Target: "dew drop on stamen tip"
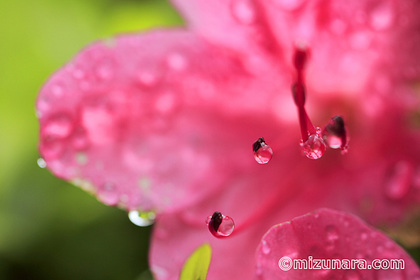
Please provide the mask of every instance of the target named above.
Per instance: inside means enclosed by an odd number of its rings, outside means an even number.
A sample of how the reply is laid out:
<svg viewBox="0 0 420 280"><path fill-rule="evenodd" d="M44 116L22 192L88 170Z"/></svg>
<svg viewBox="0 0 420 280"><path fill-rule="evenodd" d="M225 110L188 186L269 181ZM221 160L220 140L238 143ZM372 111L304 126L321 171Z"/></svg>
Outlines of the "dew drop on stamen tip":
<svg viewBox="0 0 420 280"><path fill-rule="evenodd" d="M318 159L322 157L325 152L326 148L326 145L321 137L320 138L318 134L313 134L308 137L308 140L304 142L302 140L300 144L306 157L310 159Z"/></svg>
<svg viewBox="0 0 420 280"><path fill-rule="evenodd" d="M253 143L253 147L254 157L257 163L261 164L265 164L269 162L273 156L273 152L271 148L265 141L263 137L260 137L258 140Z"/></svg>
<svg viewBox="0 0 420 280"><path fill-rule="evenodd" d="M151 225L154 223L156 215L155 214L153 211L145 212L140 212L136 210L133 210L129 212L128 216L131 222L136 225L142 227L146 227Z"/></svg>
<svg viewBox="0 0 420 280"><path fill-rule="evenodd" d="M224 215L219 212L214 212L212 216L210 216L206 219L206 223L210 232L216 237L220 238L225 237L227 237L231 235L233 231L235 226L234 222L232 218Z"/></svg>

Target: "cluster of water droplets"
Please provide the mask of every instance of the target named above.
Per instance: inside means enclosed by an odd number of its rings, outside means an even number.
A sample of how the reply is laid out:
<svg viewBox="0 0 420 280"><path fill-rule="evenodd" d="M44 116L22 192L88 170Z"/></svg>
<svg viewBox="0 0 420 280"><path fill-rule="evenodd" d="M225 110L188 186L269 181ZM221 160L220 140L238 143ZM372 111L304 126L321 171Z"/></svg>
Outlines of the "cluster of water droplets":
<svg viewBox="0 0 420 280"><path fill-rule="evenodd" d="M327 124L323 130L319 127L316 128L316 133L309 135L306 141L301 140L300 144L306 157L310 159L318 159L322 157L326 151L327 147L334 149L341 149L343 155L348 152L348 137L346 129L343 118L340 116L335 116Z"/></svg>
<svg viewBox="0 0 420 280"><path fill-rule="evenodd" d="M228 216L226 216L219 212L215 212L210 216L206 219L206 223L210 232L216 237L220 238L227 237L231 235L235 227L235 224L232 218Z"/></svg>

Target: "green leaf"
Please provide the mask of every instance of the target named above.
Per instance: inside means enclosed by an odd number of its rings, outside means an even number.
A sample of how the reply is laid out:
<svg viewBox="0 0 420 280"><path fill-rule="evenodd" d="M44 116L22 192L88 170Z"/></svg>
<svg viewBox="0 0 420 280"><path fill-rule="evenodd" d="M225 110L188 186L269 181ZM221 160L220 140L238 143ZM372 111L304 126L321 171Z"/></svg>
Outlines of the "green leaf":
<svg viewBox="0 0 420 280"><path fill-rule="evenodd" d="M180 280L205 280L206 278L211 258L211 248L209 244L205 243L198 248L192 253L184 264L183 269L181 273Z"/></svg>

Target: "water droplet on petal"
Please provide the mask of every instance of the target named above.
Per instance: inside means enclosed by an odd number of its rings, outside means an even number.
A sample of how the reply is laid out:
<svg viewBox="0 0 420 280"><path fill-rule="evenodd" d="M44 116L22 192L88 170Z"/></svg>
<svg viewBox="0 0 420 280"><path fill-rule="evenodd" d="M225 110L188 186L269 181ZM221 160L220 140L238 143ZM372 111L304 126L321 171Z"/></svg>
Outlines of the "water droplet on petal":
<svg viewBox="0 0 420 280"><path fill-rule="evenodd" d="M47 120L43 126L42 130L43 134L46 137L59 138L64 138L68 136L71 132L72 128L73 127L71 118L66 114L59 114L57 115L52 117L48 120Z"/></svg>
<svg viewBox="0 0 420 280"><path fill-rule="evenodd" d="M51 88L51 93L57 97L58 97L62 96L64 92L63 87L61 84L55 83L57 84L52 85Z"/></svg>
<svg viewBox="0 0 420 280"><path fill-rule="evenodd" d="M271 249L268 244L266 240L262 240L261 245L261 247L263 254L268 255L271 251Z"/></svg>
<svg viewBox="0 0 420 280"><path fill-rule="evenodd" d="M409 162L401 161L396 163L392 170L391 170L387 184L385 186L385 192L388 197L392 199L401 199L406 196L409 191L411 186L414 173L414 167Z"/></svg>
<svg viewBox="0 0 420 280"><path fill-rule="evenodd" d="M254 8L251 2L247 0L237 0L232 2L231 11L233 16L239 23L244 24L252 24L255 20L256 16Z"/></svg>
<svg viewBox="0 0 420 280"><path fill-rule="evenodd" d="M43 158L39 158L37 161L38 166L41 168L45 168L47 165L44 159Z"/></svg>
<svg viewBox="0 0 420 280"><path fill-rule="evenodd" d="M86 133L83 128L79 128L77 129L76 129L72 136L72 144L75 149L78 150L86 149L88 145L88 139Z"/></svg>
<svg viewBox="0 0 420 280"><path fill-rule="evenodd" d="M369 235L365 232L362 232L360 236L361 240L363 240L363 241L367 240L368 236Z"/></svg>
<svg viewBox="0 0 420 280"><path fill-rule="evenodd" d="M97 75L99 79L106 80L107 80L113 77L114 73L113 68L112 70L112 65L111 63L107 61L103 61L96 69L96 75Z"/></svg>
<svg viewBox="0 0 420 280"><path fill-rule="evenodd" d="M327 240L333 242L334 242L339 239L339 235L335 226L333 225L328 225L326 228Z"/></svg>
<svg viewBox="0 0 420 280"><path fill-rule="evenodd" d="M113 206L118 204L120 197L115 187L112 183L106 182L108 183L103 184L98 190L97 195L98 199L103 203L107 205Z"/></svg>
<svg viewBox="0 0 420 280"><path fill-rule="evenodd" d="M139 82L143 85L147 87L151 87L156 85L158 81L158 79L156 75L152 72L150 71L142 70L137 74L137 78Z"/></svg>
<svg viewBox="0 0 420 280"><path fill-rule="evenodd" d="M152 225L154 223L156 215L153 211L145 212L140 212L136 210L132 210L134 211L130 211L128 215L131 222L136 225L139 226L144 227Z"/></svg>
<svg viewBox="0 0 420 280"><path fill-rule="evenodd" d="M187 62L186 58L182 55L178 53L173 53L168 56L168 63L169 67L176 71L180 71L184 70L187 66Z"/></svg>
<svg viewBox="0 0 420 280"><path fill-rule="evenodd" d="M322 157L325 152L326 148L326 145L321 137L320 138L318 134L313 134L308 137L308 140L304 142L302 140L300 145L302 146L304 154L310 159L318 159Z"/></svg>
<svg viewBox="0 0 420 280"><path fill-rule="evenodd" d="M304 0L273 0L275 5L287 11L292 11L297 9L303 4Z"/></svg>
<svg viewBox="0 0 420 280"><path fill-rule="evenodd" d="M378 31L381 31L386 29L391 26L394 19L393 9L391 6L391 4L386 2L387 1L382 1L372 12L370 16L370 24L372 28Z"/></svg>
<svg viewBox="0 0 420 280"><path fill-rule="evenodd" d="M206 221L207 227L208 225L209 230L214 236L219 238L226 237L230 236L231 235L233 231L235 226L234 222L232 218L228 216L225 216L219 212L214 212L214 214L213 215L208 217Z"/></svg>
<svg viewBox="0 0 420 280"><path fill-rule="evenodd" d="M348 148L348 139L346 127L343 118L340 116L335 116L327 124L322 132L322 136L325 142L330 148L335 149L340 148L343 152L347 152Z"/></svg>
<svg viewBox="0 0 420 280"><path fill-rule="evenodd" d="M253 143L253 147L254 157L256 161L260 164L264 164L268 163L271 159L273 155L273 152L270 146L266 144L266 143L263 137L260 137L258 140Z"/></svg>

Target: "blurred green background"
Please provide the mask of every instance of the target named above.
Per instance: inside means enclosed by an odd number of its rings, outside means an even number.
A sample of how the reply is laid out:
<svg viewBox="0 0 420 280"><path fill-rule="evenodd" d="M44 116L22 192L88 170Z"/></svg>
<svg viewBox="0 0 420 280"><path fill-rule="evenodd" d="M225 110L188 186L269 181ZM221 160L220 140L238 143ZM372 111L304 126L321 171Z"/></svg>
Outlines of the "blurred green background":
<svg viewBox="0 0 420 280"><path fill-rule="evenodd" d="M37 162L38 125L34 108L37 93L50 74L71 59L79 50L92 41L121 33L139 31L156 27L182 24L181 18L167 1L161 0L22 0L18 1L0 1L0 160L0 279L137 279L150 279L147 258L150 228L141 228L131 224L125 211L105 206L83 191L52 176L48 170L39 168Z"/></svg>

